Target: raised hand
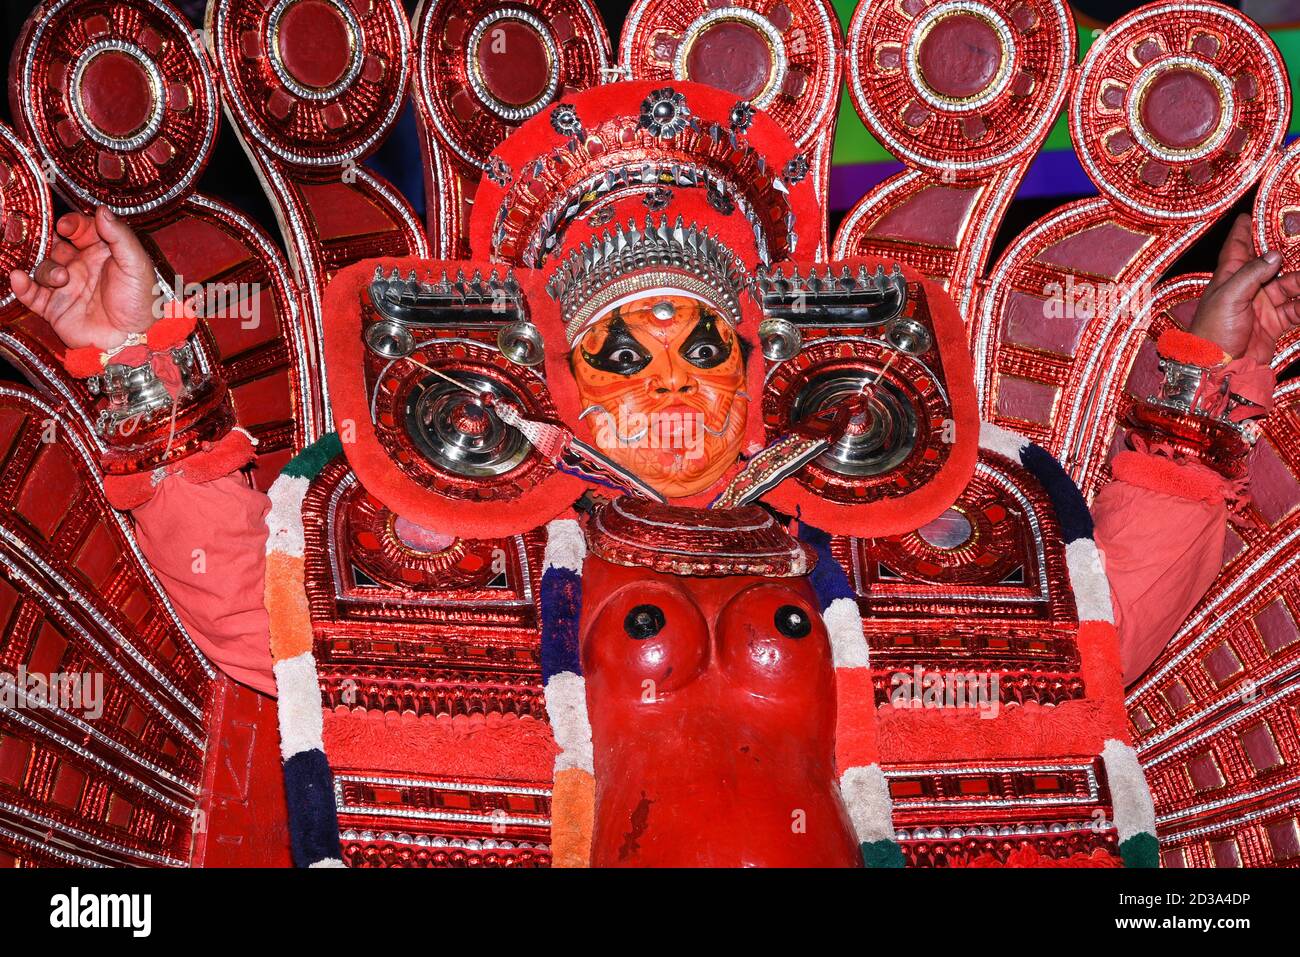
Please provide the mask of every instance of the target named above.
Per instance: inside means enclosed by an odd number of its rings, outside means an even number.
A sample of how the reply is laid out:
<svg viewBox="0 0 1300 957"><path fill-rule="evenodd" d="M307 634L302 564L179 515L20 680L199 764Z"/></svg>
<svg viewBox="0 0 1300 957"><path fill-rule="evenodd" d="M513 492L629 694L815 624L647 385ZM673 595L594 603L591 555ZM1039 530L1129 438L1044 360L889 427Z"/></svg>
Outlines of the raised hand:
<svg viewBox="0 0 1300 957"><path fill-rule="evenodd" d="M115 348L133 333L144 333L155 321L155 268L139 239L126 223L101 205L92 216L74 212L61 217L56 225L56 237L48 257L29 274L15 269L8 278L17 300L45 319L68 348L95 347L106 351Z"/></svg>
<svg viewBox="0 0 1300 957"><path fill-rule="evenodd" d="M1247 356L1266 366L1271 362L1279 339L1300 323L1300 271L1278 276L1282 258L1276 250L1254 257L1250 215L1242 214L1237 218L1221 251L1217 268L1197 308L1190 331L1221 346L1233 357Z"/></svg>

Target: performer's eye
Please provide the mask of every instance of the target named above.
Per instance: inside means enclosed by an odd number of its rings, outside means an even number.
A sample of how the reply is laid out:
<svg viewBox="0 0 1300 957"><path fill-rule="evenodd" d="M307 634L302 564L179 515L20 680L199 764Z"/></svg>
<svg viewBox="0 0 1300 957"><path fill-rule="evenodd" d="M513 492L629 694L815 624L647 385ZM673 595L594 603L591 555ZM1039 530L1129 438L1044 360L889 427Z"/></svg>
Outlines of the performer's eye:
<svg viewBox="0 0 1300 957"><path fill-rule="evenodd" d="M635 606L625 617L624 626L626 633L635 640L645 640L659 633L663 628L666 621L664 613L658 606L647 604Z"/></svg>
<svg viewBox="0 0 1300 957"><path fill-rule="evenodd" d="M616 317L611 321L605 340L595 354L582 350L583 359L591 366L601 371L627 376L633 375L646 367L652 361L649 353L630 332L621 318Z"/></svg>
<svg viewBox="0 0 1300 957"><path fill-rule="evenodd" d="M698 368L707 369L716 367L728 358L732 349L732 342L723 338L719 327L720 321L713 313L704 312L691 333L678 351L687 361Z"/></svg>
<svg viewBox="0 0 1300 957"><path fill-rule="evenodd" d="M774 623L779 633L787 637L798 639L805 637L812 631L812 620L810 614L803 609L792 605L783 605L775 612Z"/></svg>

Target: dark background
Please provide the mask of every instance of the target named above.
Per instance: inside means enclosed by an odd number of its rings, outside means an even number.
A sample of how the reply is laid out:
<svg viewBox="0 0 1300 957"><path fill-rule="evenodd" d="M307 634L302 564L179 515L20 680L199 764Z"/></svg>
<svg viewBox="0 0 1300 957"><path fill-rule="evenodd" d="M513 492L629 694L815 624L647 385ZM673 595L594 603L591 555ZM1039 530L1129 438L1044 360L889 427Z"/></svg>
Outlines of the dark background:
<svg viewBox="0 0 1300 957"><path fill-rule="evenodd" d="M268 202L248 162L225 120L214 154L197 186L198 190L227 201L260 223L272 237L278 236L278 228ZM424 208L423 179L413 111L409 101L395 130L367 163L403 191L418 211ZM1178 261L1170 274L1212 269L1218 249L1237 210L1250 211L1254 197L1253 189L1237 204L1237 209L1222 219ZM1026 225L1077 196L1062 196L1013 200L993 250L994 259ZM36 0L4 0L0 5L0 48L7 57ZM1241 8L1263 20L1300 19L1300 0L1235 0L1229 4ZM1074 0L1075 12L1104 25L1141 4L1132 0ZM612 0L596 0L615 47L629 4ZM199 27L202 23L206 0L172 0ZM0 105L0 118L13 125L7 96ZM843 215L843 211L832 211L830 224L832 236ZM0 378L14 378L14 371L0 364ZM413 12L417 0L404 0L409 12ZM67 208L56 195L56 213Z"/></svg>

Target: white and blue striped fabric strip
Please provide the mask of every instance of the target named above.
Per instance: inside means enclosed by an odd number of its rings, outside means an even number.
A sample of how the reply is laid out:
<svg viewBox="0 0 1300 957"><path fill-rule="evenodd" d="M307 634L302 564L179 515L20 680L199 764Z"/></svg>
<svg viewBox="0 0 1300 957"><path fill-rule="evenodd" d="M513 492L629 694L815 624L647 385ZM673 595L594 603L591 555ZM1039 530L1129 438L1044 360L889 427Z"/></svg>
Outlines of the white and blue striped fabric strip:
<svg viewBox="0 0 1300 957"><path fill-rule="evenodd" d="M1104 744L1101 755L1105 767L1118 837L1121 844L1140 832L1155 836L1155 810L1148 784L1135 751L1132 747L1116 739L1107 739Z"/></svg>
<svg viewBox="0 0 1300 957"><path fill-rule="evenodd" d="M1067 567L1080 621L1102 621L1115 624L1110 585L1105 573L1100 554L1092 538L1079 538L1066 546Z"/></svg>
<svg viewBox="0 0 1300 957"><path fill-rule="evenodd" d="M268 493L271 505L266 521L268 532L266 550L268 554L274 551L301 558L304 553L304 532L301 511L302 503L310 483L306 478L282 475L272 485Z"/></svg>
<svg viewBox="0 0 1300 957"><path fill-rule="evenodd" d="M580 675L569 672L560 672L551 677L544 689L546 707L554 738L560 750L555 762L555 772L576 767L594 774L592 734L587 705L585 679Z"/></svg>
<svg viewBox="0 0 1300 957"><path fill-rule="evenodd" d="M277 662L273 667L278 691L277 703L282 761L301 752L314 749L323 751L323 710L316 665L312 652L305 652L294 657Z"/></svg>
<svg viewBox="0 0 1300 957"><path fill-rule="evenodd" d="M892 800L884 773L878 763L848 768L842 773L840 781L840 792L859 842L864 843L895 839L895 831L892 818Z"/></svg>

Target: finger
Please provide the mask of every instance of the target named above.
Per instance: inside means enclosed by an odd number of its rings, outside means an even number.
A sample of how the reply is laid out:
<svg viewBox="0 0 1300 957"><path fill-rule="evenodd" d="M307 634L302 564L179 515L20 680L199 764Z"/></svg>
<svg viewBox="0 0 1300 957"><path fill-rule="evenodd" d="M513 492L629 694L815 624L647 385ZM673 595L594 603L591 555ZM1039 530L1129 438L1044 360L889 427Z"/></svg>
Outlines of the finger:
<svg viewBox="0 0 1300 957"><path fill-rule="evenodd" d="M1210 284L1210 288L1217 288L1229 279L1248 261L1254 257L1252 234L1252 220L1248 214L1243 213L1237 216L1221 249L1217 265Z"/></svg>
<svg viewBox="0 0 1300 957"><path fill-rule="evenodd" d="M10 287L18 301L40 316L52 295L51 291L42 287L35 282L24 272L20 270L12 270L9 275Z"/></svg>
<svg viewBox="0 0 1300 957"><path fill-rule="evenodd" d="M61 217L56 225L57 233L64 237L78 249L84 249L101 241L93 218L78 212L71 212Z"/></svg>
<svg viewBox="0 0 1300 957"><path fill-rule="evenodd" d="M1292 327L1300 326L1300 299L1293 299L1276 308L1277 313L1282 320Z"/></svg>
<svg viewBox="0 0 1300 957"><path fill-rule="evenodd" d="M53 242L47 259L66 267L76 260L79 251L71 243L57 239Z"/></svg>
<svg viewBox="0 0 1300 957"><path fill-rule="evenodd" d="M40 262L32 273L32 277L35 282L50 289L60 288L66 284L69 278L67 269L63 266L48 259Z"/></svg>
<svg viewBox="0 0 1300 957"><path fill-rule="evenodd" d="M147 275L152 278L153 264L133 230L122 220L111 212L107 207L101 206L96 210L95 221L99 234L108 245L115 261L125 272L134 272L147 269Z"/></svg>
<svg viewBox="0 0 1300 957"><path fill-rule="evenodd" d="M1276 304L1300 295L1300 270L1280 275L1268 284L1267 289L1270 300Z"/></svg>
<svg viewBox="0 0 1300 957"><path fill-rule="evenodd" d="M1281 266L1281 255L1275 251L1269 251L1263 255L1246 263L1229 278L1225 280L1219 290L1227 302L1236 307L1247 305L1267 282L1277 273Z"/></svg>

